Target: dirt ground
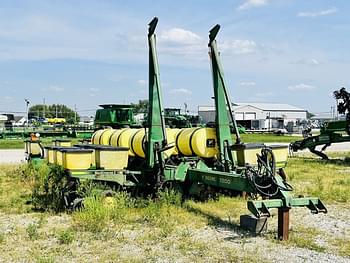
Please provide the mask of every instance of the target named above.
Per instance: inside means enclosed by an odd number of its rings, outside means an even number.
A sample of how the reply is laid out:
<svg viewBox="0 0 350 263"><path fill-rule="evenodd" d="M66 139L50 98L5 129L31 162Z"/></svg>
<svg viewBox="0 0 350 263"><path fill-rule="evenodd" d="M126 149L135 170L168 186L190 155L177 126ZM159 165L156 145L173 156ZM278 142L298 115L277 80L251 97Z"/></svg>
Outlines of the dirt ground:
<svg viewBox="0 0 350 263"><path fill-rule="evenodd" d="M10 149L6 150L2 149L0 151L0 164L19 163L23 162L24 160L24 150L22 149Z"/></svg>
<svg viewBox="0 0 350 263"><path fill-rule="evenodd" d="M18 214L0 214L0 231L4 236L0 246L1 253L0 262L146 262L250 262L254 261L265 262L350 262L350 258L340 255L332 240L336 238L349 241L350 233L350 206L331 205L327 215L312 215L305 209L294 209L291 213L291 231L313 231L317 228L315 247L307 246L303 249L296 244L276 241L273 237L276 225L276 217L272 218L269 227L269 232L261 236L253 236L248 233L232 227L208 226L196 228L179 229L167 237L151 236L153 230L145 225L123 225L118 231L114 228L104 233L95 234L87 232L77 232L74 236L74 240L68 245L62 244L57 237L60 230L70 228L72 224L72 217L68 214L50 215L38 213ZM31 239L28 233L28 226L38 223L38 236L35 240ZM186 234L182 233L186 229Z"/></svg>

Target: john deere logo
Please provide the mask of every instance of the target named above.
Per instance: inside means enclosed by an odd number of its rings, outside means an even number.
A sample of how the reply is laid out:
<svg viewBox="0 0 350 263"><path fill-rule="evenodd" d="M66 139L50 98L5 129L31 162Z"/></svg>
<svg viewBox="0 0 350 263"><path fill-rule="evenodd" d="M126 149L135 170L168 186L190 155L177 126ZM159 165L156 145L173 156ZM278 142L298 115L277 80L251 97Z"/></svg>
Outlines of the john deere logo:
<svg viewBox="0 0 350 263"><path fill-rule="evenodd" d="M209 148L214 148L216 146L216 142L215 139L207 139L206 143L206 147Z"/></svg>

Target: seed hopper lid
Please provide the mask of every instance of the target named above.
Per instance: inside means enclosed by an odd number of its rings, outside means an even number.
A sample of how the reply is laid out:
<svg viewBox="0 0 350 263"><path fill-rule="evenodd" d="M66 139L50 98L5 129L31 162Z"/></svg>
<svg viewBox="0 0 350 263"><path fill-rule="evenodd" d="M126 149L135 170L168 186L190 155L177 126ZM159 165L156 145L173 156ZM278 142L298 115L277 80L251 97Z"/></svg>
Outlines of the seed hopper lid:
<svg viewBox="0 0 350 263"><path fill-rule="evenodd" d="M106 145L95 145L98 147L93 148L100 151L127 151L130 149L127 147L118 147Z"/></svg>
<svg viewBox="0 0 350 263"><path fill-rule="evenodd" d="M91 153L94 151L91 149L85 149L74 147L65 147L67 148L63 148L59 149L60 152L64 152L77 153L77 152L82 153Z"/></svg>
<svg viewBox="0 0 350 263"><path fill-rule="evenodd" d="M45 146L44 149L53 150L55 150L61 148L63 147L57 146Z"/></svg>
<svg viewBox="0 0 350 263"><path fill-rule="evenodd" d="M85 149L95 149L101 147L101 145L91 144L75 144L72 146Z"/></svg>
<svg viewBox="0 0 350 263"><path fill-rule="evenodd" d="M73 147L59 146L54 146L57 147L56 150L61 152L61 151L69 149L81 149L77 147Z"/></svg>

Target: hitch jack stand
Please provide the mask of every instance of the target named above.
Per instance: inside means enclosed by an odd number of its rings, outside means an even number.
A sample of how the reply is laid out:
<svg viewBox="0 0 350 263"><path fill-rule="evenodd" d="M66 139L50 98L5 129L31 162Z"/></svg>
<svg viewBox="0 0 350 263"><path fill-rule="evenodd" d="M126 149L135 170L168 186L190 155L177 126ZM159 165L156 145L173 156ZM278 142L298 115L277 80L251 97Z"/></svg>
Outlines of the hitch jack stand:
<svg viewBox="0 0 350 263"><path fill-rule="evenodd" d="M279 207L281 208L278 208L278 239L284 241L288 240L289 236L289 212L290 208L283 207Z"/></svg>

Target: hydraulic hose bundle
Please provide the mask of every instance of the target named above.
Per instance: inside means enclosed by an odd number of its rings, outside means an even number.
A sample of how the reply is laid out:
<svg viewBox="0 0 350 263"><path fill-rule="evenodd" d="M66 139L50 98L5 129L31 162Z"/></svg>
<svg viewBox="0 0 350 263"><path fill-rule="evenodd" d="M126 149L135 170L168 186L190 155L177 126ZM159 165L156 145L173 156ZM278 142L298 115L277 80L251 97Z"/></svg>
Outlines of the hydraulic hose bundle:
<svg viewBox="0 0 350 263"><path fill-rule="evenodd" d="M246 176L250 183L256 191L258 195L259 194L265 197L272 197L277 196L280 191L292 191L293 189L287 182L283 181L283 185L279 184L276 178L276 164L275 157L273 153L271 148L266 147L261 150L261 155L257 154L258 163L257 167L248 166L246 172Z"/></svg>

